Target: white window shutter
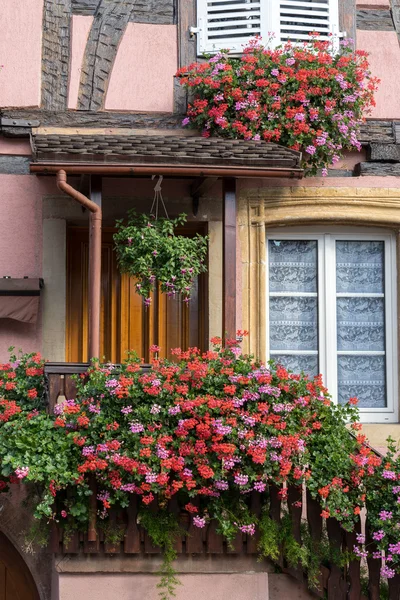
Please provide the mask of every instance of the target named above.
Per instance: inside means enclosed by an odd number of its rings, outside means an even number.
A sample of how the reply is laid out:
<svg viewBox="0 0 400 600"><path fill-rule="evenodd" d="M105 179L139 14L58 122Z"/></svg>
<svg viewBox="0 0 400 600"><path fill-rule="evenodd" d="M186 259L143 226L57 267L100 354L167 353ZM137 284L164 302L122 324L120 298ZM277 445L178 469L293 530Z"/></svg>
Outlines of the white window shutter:
<svg viewBox="0 0 400 600"><path fill-rule="evenodd" d="M265 37L267 5L266 0L197 0L197 49L198 56L207 53L216 53L223 49L227 49L236 54L241 53L248 41L255 36Z"/></svg>
<svg viewBox="0 0 400 600"><path fill-rule="evenodd" d="M274 16L279 20L277 24L274 28L276 32L276 39L278 43L289 41L296 42L300 42L309 39L309 32L318 32L320 40L331 40L330 33L339 36L339 25L338 0L279 0L276 4L279 14Z"/></svg>
<svg viewBox="0 0 400 600"><path fill-rule="evenodd" d="M191 30L197 34L197 52L199 56L205 53L216 53L224 49L228 49L235 54L240 54L247 43L255 36L260 36L266 44L270 33L274 34L274 46L286 41L299 42L309 39L309 33L315 31L319 33L321 40L331 40L330 33L339 36L339 27L338 0L197 0L197 27Z"/></svg>

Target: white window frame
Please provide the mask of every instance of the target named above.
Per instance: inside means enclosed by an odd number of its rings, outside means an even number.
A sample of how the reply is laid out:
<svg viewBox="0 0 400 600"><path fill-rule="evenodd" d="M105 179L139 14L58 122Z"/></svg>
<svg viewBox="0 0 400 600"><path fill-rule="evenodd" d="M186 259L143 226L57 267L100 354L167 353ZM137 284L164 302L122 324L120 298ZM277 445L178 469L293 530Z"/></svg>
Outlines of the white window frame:
<svg viewBox="0 0 400 600"><path fill-rule="evenodd" d="M398 363L397 306L396 235L385 229L354 227L322 227L304 226L302 227L289 227L267 230L266 251L266 264L267 268L266 285L266 322L267 326L266 345L266 356L270 358L269 336L269 240L301 240L318 241L318 320L319 370L322 374L324 382L335 403L337 400L337 329L336 306L336 259L335 244L337 240L352 241L384 241L384 284L385 306L385 343L387 408L360 408L360 420L365 423L398 423ZM327 317L327 309L330 314L329 321Z"/></svg>

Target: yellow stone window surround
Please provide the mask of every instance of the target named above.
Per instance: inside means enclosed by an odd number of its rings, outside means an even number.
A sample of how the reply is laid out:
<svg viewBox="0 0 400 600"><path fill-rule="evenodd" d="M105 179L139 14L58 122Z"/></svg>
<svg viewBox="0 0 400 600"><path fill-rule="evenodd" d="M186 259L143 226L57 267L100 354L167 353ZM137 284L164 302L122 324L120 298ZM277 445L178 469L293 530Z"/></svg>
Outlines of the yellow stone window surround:
<svg viewBox="0 0 400 600"><path fill-rule="evenodd" d="M342 225L386 228L396 235L396 258L398 272L400 263L399 241L400 229L400 189L392 188L318 187L298 187L275 188L243 190L239 200L238 217L241 262L240 269L242 276L242 329L248 330L249 334L244 343L244 350L252 353L266 361L266 336L268 330L266 320L266 236L268 229L301 225ZM399 292L397 290L397 314L400 314ZM396 329L399 333L399 321Z"/></svg>

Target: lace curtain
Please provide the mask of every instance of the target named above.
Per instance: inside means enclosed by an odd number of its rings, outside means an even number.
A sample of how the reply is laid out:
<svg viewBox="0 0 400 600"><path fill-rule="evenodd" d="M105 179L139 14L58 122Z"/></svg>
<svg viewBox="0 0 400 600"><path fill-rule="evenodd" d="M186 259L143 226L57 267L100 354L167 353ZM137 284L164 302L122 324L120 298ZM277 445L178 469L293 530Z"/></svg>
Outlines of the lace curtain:
<svg viewBox="0 0 400 600"><path fill-rule="evenodd" d="M386 406L385 316L384 311L384 241L336 241L335 261L336 269L336 298L327 298L325 311L327 324L318 323L318 240L268 240L269 260L269 340L271 357L294 372L303 371L311 376L317 375L320 369L318 354L318 326L336 326L337 344L335 355L326 357L330 361L337 361L338 402L345 403L351 396L358 396L361 408L381 408Z"/></svg>

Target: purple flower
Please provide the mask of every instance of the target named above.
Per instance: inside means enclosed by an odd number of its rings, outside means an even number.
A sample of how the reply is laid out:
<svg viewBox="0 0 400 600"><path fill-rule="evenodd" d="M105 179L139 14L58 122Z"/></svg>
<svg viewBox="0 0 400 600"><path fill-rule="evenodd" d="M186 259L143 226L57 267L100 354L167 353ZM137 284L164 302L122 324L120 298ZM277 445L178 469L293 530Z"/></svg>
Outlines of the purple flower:
<svg viewBox="0 0 400 600"><path fill-rule="evenodd" d="M126 415L132 412L133 411L132 406L129 406L125 407L121 409L121 414L122 412L125 416Z"/></svg>
<svg viewBox="0 0 400 600"><path fill-rule="evenodd" d="M382 567L380 573L381 573L381 577L389 579L393 578L395 575L395 570L390 568L386 565Z"/></svg>
<svg viewBox="0 0 400 600"><path fill-rule="evenodd" d="M365 558L369 555L368 554L365 550L360 549L358 546L354 545L353 548L353 550L354 554L360 558Z"/></svg>
<svg viewBox="0 0 400 600"><path fill-rule="evenodd" d="M205 517L195 516L193 518L193 523L196 527L200 528L204 528L206 524L206 520Z"/></svg>
<svg viewBox="0 0 400 600"><path fill-rule="evenodd" d="M392 518L393 514L391 511L386 511L384 510L379 513L380 520L384 521L389 520Z"/></svg>
<svg viewBox="0 0 400 600"><path fill-rule="evenodd" d="M182 126L186 126L190 123L190 119L189 117L185 117L182 121Z"/></svg>
<svg viewBox="0 0 400 600"><path fill-rule="evenodd" d="M226 490L230 487L227 481L219 480L216 481L215 482L215 487L219 490Z"/></svg>
<svg viewBox="0 0 400 600"><path fill-rule="evenodd" d="M158 458L165 459L167 459L169 456L169 451L162 446L161 445L157 445L157 454Z"/></svg>
<svg viewBox="0 0 400 600"><path fill-rule="evenodd" d="M87 446L82 448L82 454L83 456L87 456L95 453L95 449L94 446Z"/></svg>
<svg viewBox="0 0 400 600"><path fill-rule="evenodd" d="M306 149L306 152L311 155L314 155L316 151L316 149L313 145L309 145Z"/></svg>
<svg viewBox="0 0 400 600"><path fill-rule="evenodd" d="M248 475L242 474L238 474L234 476L234 480L236 484L240 486L244 486L247 485L248 481Z"/></svg>
<svg viewBox="0 0 400 600"><path fill-rule="evenodd" d="M276 76L280 75L279 74L279 70L277 69L272 69L271 71L271 75Z"/></svg>
<svg viewBox="0 0 400 600"><path fill-rule="evenodd" d="M180 413L181 411L180 407L179 405L175 405L177 406L171 407L168 410L168 414L172 415L176 415Z"/></svg>
<svg viewBox="0 0 400 600"><path fill-rule="evenodd" d="M380 531L375 532L372 534L372 538L376 541L381 541L385 536L385 532L382 530L378 530Z"/></svg>
<svg viewBox="0 0 400 600"><path fill-rule="evenodd" d="M118 386L119 384L118 380L114 379L112 379L105 382L105 386L108 388L114 388Z"/></svg>
<svg viewBox="0 0 400 600"><path fill-rule="evenodd" d="M254 490L258 491L259 492L264 492L266 488L266 483L260 481L256 481L254 485Z"/></svg>
<svg viewBox="0 0 400 600"><path fill-rule="evenodd" d="M388 470L384 470L382 474L382 477L386 479L396 480L396 474L394 471Z"/></svg>
<svg viewBox="0 0 400 600"><path fill-rule="evenodd" d="M291 65L295 64L295 59L292 57L291 57L286 60L286 65L289 66L293 66Z"/></svg>
<svg viewBox="0 0 400 600"><path fill-rule="evenodd" d="M137 422L132 422L130 427L130 431L133 433L140 433L144 431L144 427L141 423Z"/></svg>
<svg viewBox="0 0 400 600"><path fill-rule="evenodd" d="M250 535L254 535L255 531L255 525L254 523L250 523L252 524L244 525L240 526L239 529L241 532Z"/></svg>
<svg viewBox="0 0 400 600"><path fill-rule="evenodd" d="M150 412L150 413L154 415L155 414L159 414L161 410L161 406L157 404L155 404L151 407Z"/></svg>

